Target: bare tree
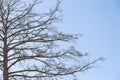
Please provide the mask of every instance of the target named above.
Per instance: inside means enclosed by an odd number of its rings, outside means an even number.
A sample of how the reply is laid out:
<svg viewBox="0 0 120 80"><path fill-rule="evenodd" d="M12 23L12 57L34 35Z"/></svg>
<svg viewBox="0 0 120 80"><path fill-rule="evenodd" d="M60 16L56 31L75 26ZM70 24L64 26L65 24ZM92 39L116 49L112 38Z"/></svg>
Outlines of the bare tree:
<svg viewBox="0 0 120 80"><path fill-rule="evenodd" d="M81 62L81 58L86 55L78 51L72 46L70 48L66 49L58 49L57 43L60 41L64 42L68 42L75 39L78 39L77 35L65 34L61 32L59 32L55 29L53 27L54 23L58 22L60 18L60 16L58 15L60 11L59 6L61 2L57 0L56 6L52 8L47 12L39 12L35 11L35 6L42 3L42 0L32 0L32 2L26 3L25 4L25 0L0 0L0 45L1 43L0 50L0 66L1 74L0 79L5 80L48 80L52 78L58 78L64 76L71 75L77 72L81 72L86 70L92 67L93 64L100 59L95 60L91 62ZM73 64L72 60L73 61L75 62ZM79 62L77 64L76 60L77 61Z"/></svg>

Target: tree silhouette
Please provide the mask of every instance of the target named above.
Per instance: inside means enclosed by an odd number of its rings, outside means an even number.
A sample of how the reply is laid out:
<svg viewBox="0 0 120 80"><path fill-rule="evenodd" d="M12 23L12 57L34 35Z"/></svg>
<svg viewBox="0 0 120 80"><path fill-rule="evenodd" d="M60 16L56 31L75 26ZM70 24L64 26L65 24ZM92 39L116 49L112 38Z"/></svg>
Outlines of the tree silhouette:
<svg viewBox="0 0 120 80"><path fill-rule="evenodd" d="M0 63L1 77L0 79L5 80L48 80L65 76L71 75L77 72L81 72L91 68L96 61L100 60L100 58L91 62L80 62L82 61L82 57L86 55L84 54L83 54L77 50L72 46L71 46L67 49L59 49L57 43L61 41L64 42L68 42L75 39L79 39L77 35L67 34L57 31L53 26L55 23L59 21L60 17L60 15L58 15L60 11L59 7L61 2L62 1L57 1L55 7L50 8L48 12L43 11L38 13L35 8L35 6L42 3L42 0L32 0L29 4L24 1L26 0L0 0L0 45L1 43L0 50ZM70 62L73 61L75 62Z"/></svg>

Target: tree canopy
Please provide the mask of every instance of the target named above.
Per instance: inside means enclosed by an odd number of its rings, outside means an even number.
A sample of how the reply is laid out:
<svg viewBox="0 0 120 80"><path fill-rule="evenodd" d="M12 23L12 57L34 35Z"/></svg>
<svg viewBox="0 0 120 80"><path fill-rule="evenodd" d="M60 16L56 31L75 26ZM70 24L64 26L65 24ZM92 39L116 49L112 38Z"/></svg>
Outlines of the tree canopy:
<svg viewBox="0 0 120 80"><path fill-rule="evenodd" d="M54 28L54 24L58 22L60 19L61 15L59 14L61 10L60 11L60 7L61 1L57 0L56 0L56 4L55 7L50 8L48 12L42 11L44 12L37 12L35 8L35 6L42 4L43 0L33 0L28 3L25 2L25 0L0 0L0 45L1 43L0 50L0 72L1 74L0 79L5 80L43 80L58 79L61 77L72 75L75 73L85 71L92 67L94 63L102 59L100 58L93 61L82 61L82 57L86 56L87 55L80 52L81 51L76 50L74 46L70 46L68 49L64 49L64 46L60 46L63 48L60 48L57 43L58 42L69 42L72 40L78 39L78 36L73 34L68 34L61 32L60 32Z"/></svg>

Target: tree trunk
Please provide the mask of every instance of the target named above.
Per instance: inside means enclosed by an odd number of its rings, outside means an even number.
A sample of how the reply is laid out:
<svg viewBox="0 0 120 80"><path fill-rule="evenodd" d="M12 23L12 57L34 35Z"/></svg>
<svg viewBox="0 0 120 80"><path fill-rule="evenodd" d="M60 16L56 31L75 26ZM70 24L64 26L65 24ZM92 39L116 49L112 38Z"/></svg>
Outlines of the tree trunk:
<svg viewBox="0 0 120 80"><path fill-rule="evenodd" d="M3 80L8 80L8 67L7 69L8 65L8 50L7 52L8 48L7 43L7 38L5 34L4 41L3 40L4 44L3 55Z"/></svg>

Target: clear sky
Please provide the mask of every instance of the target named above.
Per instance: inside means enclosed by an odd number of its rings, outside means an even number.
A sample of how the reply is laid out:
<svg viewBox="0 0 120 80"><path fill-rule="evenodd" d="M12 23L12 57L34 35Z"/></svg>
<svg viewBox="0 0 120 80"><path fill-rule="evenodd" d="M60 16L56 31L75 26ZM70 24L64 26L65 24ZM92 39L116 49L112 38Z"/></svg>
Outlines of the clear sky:
<svg viewBox="0 0 120 80"><path fill-rule="evenodd" d="M99 67L95 68L92 69L82 74L83 76L78 79L83 80L120 80L120 1L118 0L63 0L62 5L63 12L65 16L64 15L63 23L60 24L60 29L66 32L73 33L81 33L83 36L78 39L80 40L77 40L77 44L75 44L76 47L83 52L90 52L90 57L94 59L101 56L106 58L106 60L98 63Z"/></svg>
<svg viewBox="0 0 120 80"><path fill-rule="evenodd" d="M78 74L78 76L79 80L120 80L120 0L63 0L61 7L63 10L64 17L63 21L64 22L57 25L59 29L63 31L63 32L74 33L81 33L83 36L78 39L75 45L77 49L83 52L89 52L90 57L88 58L95 59L99 57L103 57L107 59L106 60L102 62L100 62L96 65L100 65L81 74ZM47 1L48 1L48 3L43 5L48 6L46 7L41 6L40 8L43 10L47 10L45 9L50 6L47 5L53 5L51 1L50 3L49 0L44 0Z"/></svg>

